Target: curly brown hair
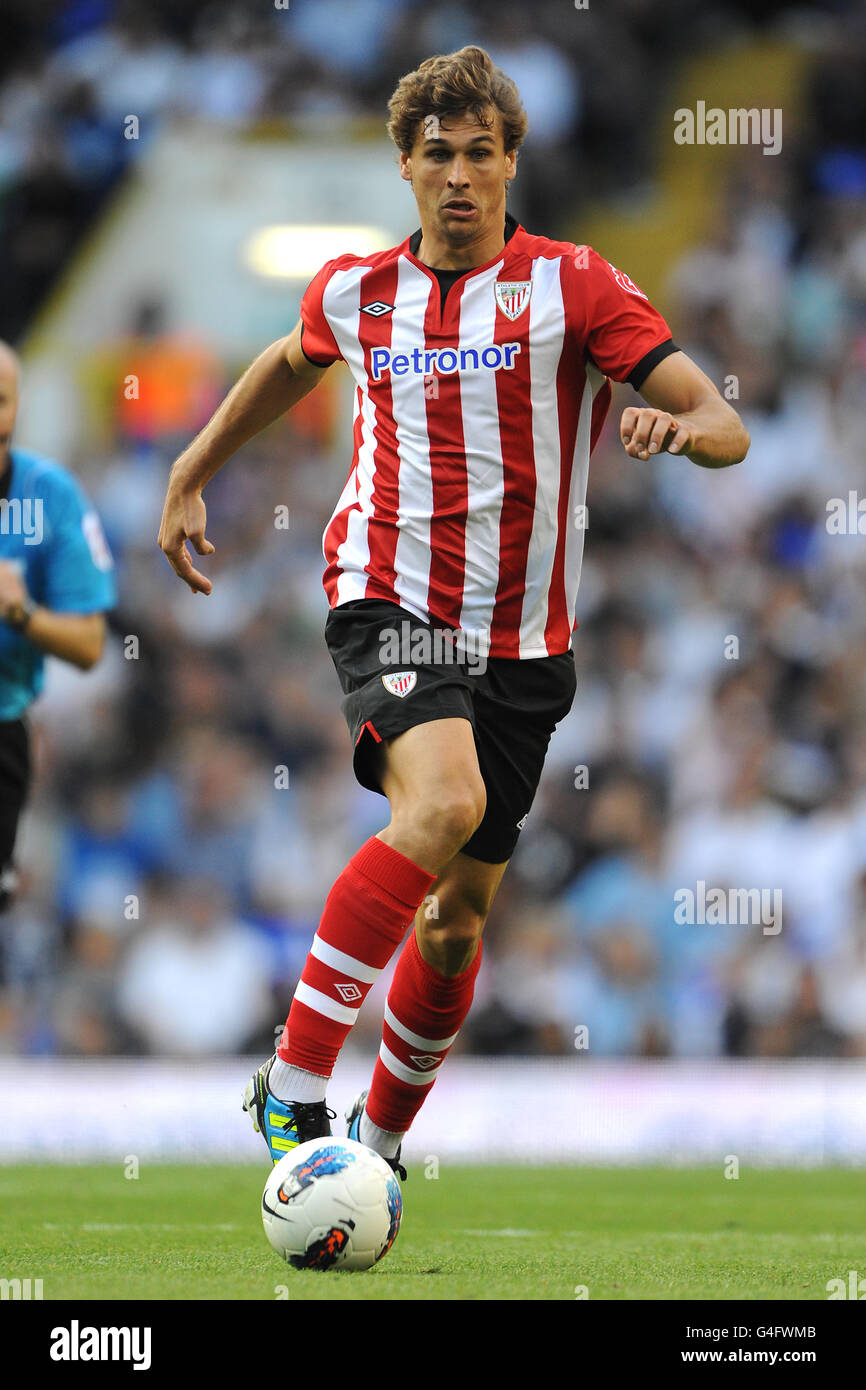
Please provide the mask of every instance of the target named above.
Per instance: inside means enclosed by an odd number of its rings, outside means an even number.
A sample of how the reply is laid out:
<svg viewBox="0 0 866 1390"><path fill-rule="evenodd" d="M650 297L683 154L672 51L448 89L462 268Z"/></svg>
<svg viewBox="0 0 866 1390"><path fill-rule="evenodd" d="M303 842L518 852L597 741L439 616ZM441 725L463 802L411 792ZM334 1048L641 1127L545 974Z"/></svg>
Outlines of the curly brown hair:
<svg viewBox="0 0 866 1390"><path fill-rule="evenodd" d="M470 45L450 54L435 56L426 60L414 71L403 76L389 102L388 132L399 150L407 155L411 153L420 126L432 116L440 120L470 112L480 124L488 128L493 124L488 114L492 107L500 113L506 154L517 148L526 135L528 121L516 85L493 61L485 49Z"/></svg>

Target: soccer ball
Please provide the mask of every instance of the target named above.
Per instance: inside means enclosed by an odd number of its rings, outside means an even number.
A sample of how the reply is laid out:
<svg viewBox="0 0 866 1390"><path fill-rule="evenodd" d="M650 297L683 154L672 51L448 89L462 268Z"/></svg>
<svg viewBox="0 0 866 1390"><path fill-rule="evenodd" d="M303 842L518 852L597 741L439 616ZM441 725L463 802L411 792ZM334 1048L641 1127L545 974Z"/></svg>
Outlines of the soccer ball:
<svg viewBox="0 0 866 1390"><path fill-rule="evenodd" d="M262 1220L268 1240L277 1253L295 1268L360 1270L369 1268L386 1254L396 1239L402 1217L402 1200L399 1183L388 1163L371 1149L350 1139L318 1138L295 1147L275 1164L264 1188L262 1200Z"/></svg>

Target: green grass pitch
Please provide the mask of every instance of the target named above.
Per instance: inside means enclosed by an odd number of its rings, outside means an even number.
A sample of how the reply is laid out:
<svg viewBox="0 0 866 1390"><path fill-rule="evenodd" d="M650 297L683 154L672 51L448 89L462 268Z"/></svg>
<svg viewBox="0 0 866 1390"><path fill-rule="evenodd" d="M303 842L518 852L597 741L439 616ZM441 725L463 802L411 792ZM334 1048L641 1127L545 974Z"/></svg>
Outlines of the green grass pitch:
<svg viewBox="0 0 866 1390"><path fill-rule="evenodd" d="M826 1281L866 1267L863 1172L850 1170L747 1170L726 1181L722 1169L460 1167L442 1163L438 1179L426 1179L421 1165L409 1170L401 1234L385 1261L366 1273L297 1272L284 1265L265 1242L258 1205L267 1169L248 1166L142 1165L138 1180L128 1180L121 1165L0 1167L0 1277L42 1278L44 1300L267 1299L316 1300L574 1300L582 1286L591 1300L827 1300Z"/></svg>

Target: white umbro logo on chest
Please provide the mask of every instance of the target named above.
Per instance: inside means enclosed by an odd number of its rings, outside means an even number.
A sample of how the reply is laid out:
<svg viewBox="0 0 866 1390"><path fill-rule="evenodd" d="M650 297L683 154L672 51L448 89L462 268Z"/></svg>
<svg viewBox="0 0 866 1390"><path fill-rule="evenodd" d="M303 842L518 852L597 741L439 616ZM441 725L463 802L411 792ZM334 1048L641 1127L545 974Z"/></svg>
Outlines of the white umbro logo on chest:
<svg viewBox="0 0 866 1390"><path fill-rule="evenodd" d="M367 305L361 306L361 312L368 314L375 317L379 317L385 314L392 312L395 306L378 300Z"/></svg>

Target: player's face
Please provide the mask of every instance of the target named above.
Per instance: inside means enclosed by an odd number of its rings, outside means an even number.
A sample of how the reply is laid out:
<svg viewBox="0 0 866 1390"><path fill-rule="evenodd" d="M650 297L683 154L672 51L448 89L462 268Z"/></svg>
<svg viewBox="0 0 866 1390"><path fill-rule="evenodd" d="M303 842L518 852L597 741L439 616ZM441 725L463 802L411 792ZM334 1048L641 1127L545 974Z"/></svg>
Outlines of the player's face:
<svg viewBox="0 0 866 1390"><path fill-rule="evenodd" d="M4 350L0 349L0 467L5 465L16 417L18 401L18 373L16 361Z"/></svg>
<svg viewBox="0 0 866 1390"><path fill-rule="evenodd" d="M505 152L499 112L492 111L493 125L483 126L470 114L441 123L432 117L422 124L410 155L401 154L401 176L411 182L425 234L431 231L456 247L480 240L494 228L500 229L504 217L506 185L516 174L516 151Z"/></svg>

